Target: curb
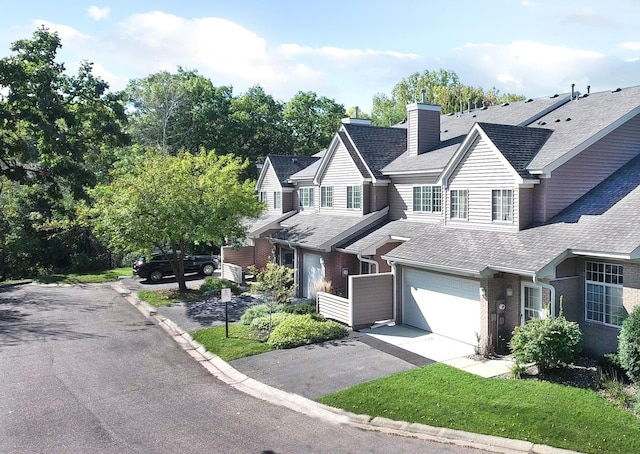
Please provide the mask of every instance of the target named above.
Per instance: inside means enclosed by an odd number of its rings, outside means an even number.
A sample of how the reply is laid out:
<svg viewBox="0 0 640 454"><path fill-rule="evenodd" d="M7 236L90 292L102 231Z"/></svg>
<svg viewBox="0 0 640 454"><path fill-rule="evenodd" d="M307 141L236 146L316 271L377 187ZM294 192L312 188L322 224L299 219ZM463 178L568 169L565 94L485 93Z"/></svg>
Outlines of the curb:
<svg viewBox="0 0 640 454"><path fill-rule="evenodd" d="M299 395L287 392L262 383L243 374L217 356L212 354L171 320L157 313L156 309L147 303L138 299L137 294L125 288L119 281L111 287L148 318L155 320L162 329L188 354L218 379L241 392L271 403L284 407L302 414L336 424L344 424L361 429L436 442L480 449L507 454L525 453L532 454L581 454L577 452L521 440L517 440L444 428L393 420L387 418L356 414L324 405Z"/></svg>

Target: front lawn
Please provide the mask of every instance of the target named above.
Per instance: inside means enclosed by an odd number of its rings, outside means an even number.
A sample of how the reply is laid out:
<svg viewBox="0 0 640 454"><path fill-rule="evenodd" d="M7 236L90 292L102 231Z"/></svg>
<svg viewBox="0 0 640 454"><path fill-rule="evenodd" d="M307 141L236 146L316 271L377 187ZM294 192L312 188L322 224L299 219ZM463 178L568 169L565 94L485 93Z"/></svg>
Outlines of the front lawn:
<svg viewBox="0 0 640 454"><path fill-rule="evenodd" d="M117 268L100 272L88 273L53 274L38 277L35 281L42 283L74 284L103 283L117 281L118 277L123 276L132 276L132 271L130 267L126 267L122 268Z"/></svg>
<svg viewBox="0 0 640 454"><path fill-rule="evenodd" d="M199 301L203 299L203 294L198 290L193 290L189 289L185 292L181 292L177 289L166 289L162 290L141 290L138 294L139 299L146 302L155 307L167 306L176 302L186 302Z"/></svg>
<svg viewBox="0 0 640 454"><path fill-rule="evenodd" d="M538 381L498 379L485 379L438 363L365 383L319 399L322 403L356 413L461 430L521 440L590 453L623 453L640 452L640 419L620 409L593 391Z"/></svg>
<svg viewBox="0 0 640 454"><path fill-rule="evenodd" d="M229 324L229 338L225 338L225 325L198 330L193 334L193 338L202 345L210 352L218 356L225 361L230 361L244 357L258 354L273 350L271 346L266 342L258 337L250 326L239 323Z"/></svg>

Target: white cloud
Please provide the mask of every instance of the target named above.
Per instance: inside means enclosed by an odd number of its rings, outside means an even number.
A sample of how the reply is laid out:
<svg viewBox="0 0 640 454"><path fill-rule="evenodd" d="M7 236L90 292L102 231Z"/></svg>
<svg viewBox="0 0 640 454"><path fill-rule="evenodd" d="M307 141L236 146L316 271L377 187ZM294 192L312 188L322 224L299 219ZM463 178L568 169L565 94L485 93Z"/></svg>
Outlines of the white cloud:
<svg viewBox="0 0 640 454"><path fill-rule="evenodd" d="M522 6L527 7L534 7L538 6L538 4L529 0L522 0L521 2Z"/></svg>
<svg viewBox="0 0 640 454"><path fill-rule="evenodd" d="M43 25L52 32L57 32L62 42L63 46L70 45L76 45L82 42L89 41L93 39L90 35L87 35L69 26L54 23L42 20L34 20L34 27L39 27Z"/></svg>
<svg viewBox="0 0 640 454"><path fill-rule="evenodd" d="M619 47L630 50L640 50L640 41L628 41L619 44Z"/></svg>
<svg viewBox="0 0 640 454"><path fill-rule="evenodd" d="M91 17L96 20L102 20L108 18L108 17L110 13L110 8L108 7L101 8L97 6L90 6L87 11L90 17Z"/></svg>

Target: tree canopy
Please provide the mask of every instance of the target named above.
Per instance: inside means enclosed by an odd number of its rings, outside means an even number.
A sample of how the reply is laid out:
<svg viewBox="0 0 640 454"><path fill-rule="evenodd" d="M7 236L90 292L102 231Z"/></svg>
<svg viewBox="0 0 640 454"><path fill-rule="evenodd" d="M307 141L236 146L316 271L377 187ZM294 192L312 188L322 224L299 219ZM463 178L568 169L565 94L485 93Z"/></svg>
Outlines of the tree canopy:
<svg viewBox="0 0 640 454"><path fill-rule="evenodd" d="M125 251L158 249L170 257L178 280L180 290L186 290L183 266L183 256L191 245L201 243L224 244L226 238L245 238L246 232L241 219L259 215L264 206L258 201L252 180L241 182L240 177L249 163L232 155L219 156L212 152L202 151L196 154L182 152L175 156L149 153L144 160L135 162L130 172L115 175L111 185L99 185L92 191L97 235L105 240L112 249Z"/></svg>
<svg viewBox="0 0 640 454"><path fill-rule="evenodd" d="M523 96L512 94L501 95L496 88L486 91L482 88L463 85L455 72L441 69L436 71L426 70L422 73L414 73L403 79L395 85L390 96L380 93L374 95L371 117L373 125L386 126L398 123L406 118L406 105L415 102L421 102L423 89L426 103L440 105L444 114L460 111L461 107L467 111L469 101L474 106L490 105L525 99Z"/></svg>

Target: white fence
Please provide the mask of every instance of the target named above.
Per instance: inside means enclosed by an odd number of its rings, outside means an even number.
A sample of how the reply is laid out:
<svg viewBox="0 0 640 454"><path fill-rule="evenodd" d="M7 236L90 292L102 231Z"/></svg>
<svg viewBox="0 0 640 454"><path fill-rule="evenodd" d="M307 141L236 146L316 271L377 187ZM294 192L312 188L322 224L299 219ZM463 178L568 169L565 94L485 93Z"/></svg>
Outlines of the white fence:
<svg viewBox="0 0 640 454"><path fill-rule="evenodd" d="M243 271L241 266L236 265L228 263L222 263L221 273L221 277L230 281L234 282L238 284L242 284L243 280Z"/></svg>

